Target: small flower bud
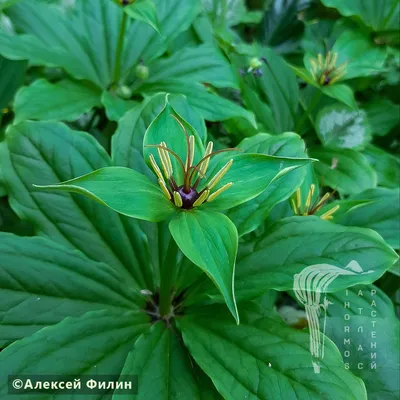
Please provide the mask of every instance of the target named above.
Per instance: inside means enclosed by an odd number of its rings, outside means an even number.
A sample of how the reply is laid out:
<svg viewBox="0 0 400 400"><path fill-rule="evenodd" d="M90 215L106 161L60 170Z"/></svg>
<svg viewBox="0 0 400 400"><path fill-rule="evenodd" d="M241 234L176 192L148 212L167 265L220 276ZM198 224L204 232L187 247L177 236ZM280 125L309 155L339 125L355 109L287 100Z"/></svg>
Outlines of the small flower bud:
<svg viewBox="0 0 400 400"><path fill-rule="evenodd" d="M148 79L149 75L149 71L148 67L142 64L138 64L140 65L137 65L135 71L136 77L142 80L144 80Z"/></svg>
<svg viewBox="0 0 400 400"><path fill-rule="evenodd" d="M132 91L128 86L124 85L123 85L119 87L118 88L116 91L117 96L123 99L130 99L132 96Z"/></svg>
<svg viewBox="0 0 400 400"><path fill-rule="evenodd" d="M260 59L256 57L255 57L251 59L249 63L250 68L255 70L260 68L262 65L262 63Z"/></svg>

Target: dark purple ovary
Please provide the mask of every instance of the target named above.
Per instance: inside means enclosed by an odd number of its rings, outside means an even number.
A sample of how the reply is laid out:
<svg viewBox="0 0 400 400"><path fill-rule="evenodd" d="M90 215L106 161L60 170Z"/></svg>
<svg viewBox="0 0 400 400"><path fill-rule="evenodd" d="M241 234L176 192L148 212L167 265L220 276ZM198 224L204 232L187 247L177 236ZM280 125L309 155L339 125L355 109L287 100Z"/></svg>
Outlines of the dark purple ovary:
<svg viewBox="0 0 400 400"><path fill-rule="evenodd" d="M199 194L195 189L191 188L190 189L188 193L185 192L183 186L178 187L178 191L182 199L182 208L186 209L190 209L193 207L193 203L199 198Z"/></svg>

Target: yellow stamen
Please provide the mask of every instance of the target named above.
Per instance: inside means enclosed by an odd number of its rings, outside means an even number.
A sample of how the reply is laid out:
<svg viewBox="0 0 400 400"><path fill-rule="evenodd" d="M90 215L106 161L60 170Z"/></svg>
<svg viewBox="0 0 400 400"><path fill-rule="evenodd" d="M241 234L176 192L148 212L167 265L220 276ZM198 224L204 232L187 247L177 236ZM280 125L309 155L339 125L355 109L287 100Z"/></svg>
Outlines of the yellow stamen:
<svg viewBox="0 0 400 400"><path fill-rule="evenodd" d="M325 69L329 69L328 68L330 64L331 56L331 51L328 51L327 56L326 54L325 65Z"/></svg>
<svg viewBox="0 0 400 400"><path fill-rule="evenodd" d="M158 182L164 194L170 201L171 197L170 193L167 188L165 182L163 180L159 179Z"/></svg>
<svg viewBox="0 0 400 400"><path fill-rule="evenodd" d="M173 192L174 202L177 207L182 207L183 204L181 196L179 193L180 192L175 191Z"/></svg>
<svg viewBox="0 0 400 400"><path fill-rule="evenodd" d="M345 75L346 71L343 70L343 71L334 76L329 83L331 85L338 81L340 79Z"/></svg>
<svg viewBox="0 0 400 400"><path fill-rule="evenodd" d="M169 173L168 162L165 157L165 150L160 148L157 148L157 149L161 163L165 175L168 180L170 176ZM161 142L161 146L164 146L163 142L162 144Z"/></svg>
<svg viewBox="0 0 400 400"><path fill-rule="evenodd" d="M205 175L209 164L210 160L211 157L209 157L203 162L202 162L199 169L202 174ZM207 145L204 156L205 157L212 153L213 147L213 142L210 141Z"/></svg>
<svg viewBox="0 0 400 400"><path fill-rule="evenodd" d="M165 150L163 150L164 154L164 158L166 162L169 174L167 177L168 179L172 176L173 172L172 163L171 161L169 152ZM162 142L161 145L166 148L167 148L167 146L165 142Z"/></svg>
<svg viewBox="0 0 400 400"><path fill-rule="evenodd" d="M291 202L293 210L295 215L299 215L299 211L293 198L292 200L291 198Z"/></svg>
<svg viewBox="0 0 400 400"><path fill-rule="evenodd" d="M307 197L305 206L307 211L308 211L309 208L311 204L312 198L314 191L315 186L313 183L310 187L310 189Z"/></svg>
<svg viewBox="0 0 400 400"><path fill-rule="evenodd" d="M207 185L207 189L211 190L222 178L224 176L231 166L233 162L233 159L230 160L230 161L223 166L220 170L210 181Z"/></svg>
<svg viewBox="0 0 400 400"><path fill-rule="evenodd" d="M326 193L319 201L316 206L317 207L321 205L330 197L330 193Z"/></svg>
<svg viewBox="0 0 400 400"><path fill-rule="evenodd" d="M332 214L334 214L340 207L340 205L337 205L319 217L324 220L332 219Z"/></svg>
<svg viewBox="0 0 400 400"><path fill-rule="evenodd" d="M299 187L296 192L297 203L297 207L299 211L301 207L301 191Z"/></svg>
<svg viewBox="0 0 400 400"><path fill-rule="evenodd" d="M192 134L189 138L190 159L191 160L186 159L186 168L188 169L193 165L195 146L195 138Z"/></svg>
<svg viewBox="0 0 400 400"><path fill-rule="evenodd" d="M319 53L317 57L319 69L322 70L323 68L323 58L321 53Z"/></svg>
<svg viewBox="0 0 400 400"><path fill-rule="evenodd" d="M337 61L338 55L338 53L336 52L334 52L329 65L328 69L333 69L335 66Z"/></svg>
<svg viewBox="0 0 400 400"><path fill-rule="evenodd" d="M314 80L317 80L317 65L315 60L314 59L310 59L311 66L312 68L311 73L313 77Z"/></svg>
<svg viewBox="0 0 400 400"><path fill-rule="evenodd" d="M229 183L228 183L209 196L207 202L211 202L212 201L219 195L223 192L225 191L233 185L233 183L231 182Z"/></svg>
<svg viewBox="0 0 400 400"><path fill-rule="evenodd" d="M150 157L150 161L154 171L159 179L160 180L164 183L165 183L163 176L160 169L157 164L153 155L151 153Z"/></svg>
<svg viewBox="0 0 400 400"><path fill-rule="evenodd" d="M207 199L210 193L210 191L209 190L205 190L193 204L193 207L195 207L199 206L204 203Z"/></svg>

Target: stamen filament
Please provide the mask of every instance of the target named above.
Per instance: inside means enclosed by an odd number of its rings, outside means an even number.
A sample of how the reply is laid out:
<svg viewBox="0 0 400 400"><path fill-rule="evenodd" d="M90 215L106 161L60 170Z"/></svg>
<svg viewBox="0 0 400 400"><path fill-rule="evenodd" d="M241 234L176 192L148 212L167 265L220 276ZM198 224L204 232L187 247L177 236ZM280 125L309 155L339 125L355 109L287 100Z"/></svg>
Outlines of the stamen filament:
<svg viewBox="0 0 400 400"><path fill-rule="evenodd" d="M338 55L338 54L339 53L335 52L332 57L331 60L329 67L329 69L333 69L335 66L337 61Z"/></svg>
<svg viewBox="0 0 400 400"><path fill-rule="evenodd" d="M166 186L165 182L163 180L159 179L158 182L160 186L162 191L168 199L169 200L171 200L171 195L169 191Z"/></svg>
<svg viewBox="0 0 400 400"><path fill-rule="evenodd" d="M299 187L296 192L297 206L298 210L300 210L301 206L301 191Z"/></svg>
<svg viewBox="0 0 400 400"><path fill-rule="evenodd" d="M162 146L157 149L161 162L162 166L165 176L169 179L171 175L170 172L170 168L166 154L167 152L162 148L166 148L166 146L165 142L161 142L160 146Z"/></svg>
<svg viewBox="0 0 400 400"><path fill-rule="evenodd" d="M232 159L227 163L225 164L209 182L207 185L207 189L211 190L214 186L218 184L218 183L223 177L227 172L231 166L233 162L233 159Z"/></svg>
<svg viewBox="0 0 400 400"><path fill-rule="evenodd" d="M219 195L223 192L225 191L233 185L233 183L231 182L229 183L228 183L219 189L215 192L210 195L207 200L207 202L211 202L212 201Z"/></svg>
<svg viewBox="0 0 400 400"><path fill-rule="evenodd" d="M330 64L331 56L331 51L328 51L326 56L325 63L325 67L327 70Z"/></svg>
<svg viewBox="0 0 400 400"><path fill-rule="evenodd" d="M197 200L193 203L193 207L195 207L199 206L204 203L207 199L210 193L210 191L208 190L204 190L206 191L203 191Z"/></svg>
<svg viewBox="0 0 400 400"><path fill-rule="evenodd" d="M310 187L310 188L307 198L305 206L306 207L306 211L308 211L309 207L310 207L312 198L314 191L315 186L313 183Z"/></svg>
<svg viewBox="0 0 400 400"><path fill-rule="evenodd" d="M153 155L151 153L150 155L150 162L152 166L154 171L159 179L160 180L165 183L164 178L159 167L158 166Z"/></svg>
<svg viewBox="0 0 400 400"><path fill-rule="evenodd" d="M324 213L324 214L320 216L321 219L326 220L334 218L332 216L340 207L340 205L336 205L331 209Z"/></svg>
<svg viewBox="0 0 400 400"><path fill-rule="evenodd" d="M181 196L179 193L180 192L174 191L173 194L174 202L176 206L180 208L181 206L182 208L183 202Z"/></svg>
<svg viewBox="0 0 400 400"><path fill-rule="evenodd" d="M169 178L171 177L173 173L173 169L172 164L169 153L168 152L164 150L164 155L167 162L167 164L170 174ZM162 142L161 145L167 148L167 146L165 142Z"/></svg>
<svg viewBox="0 0 400 400"><path fill-rule="evenodd" d="M192 134L189 138L189 143L190 151L188 154L187 167L187 171L192 165L194 160L195 142L195 138ZM190 154L190 158L189 160L189 156Z"/></svg>
<svg viewBox="0 0 400 400"><path fill-rule="evenodd" d="M319 209L323 204L330 196L330 193L325 193L325 194L319 201L316 206L316 210L317 208Z"/></svg>
<svg viewBox="0 0 400 400"><path fill-rule="evenodd" d="M185 168L183 163L179 156L173 151L169 149L168 148L161 145L147 145L144 147L151 147L159 149L160 148L168 152L174 156L176 158L180 165L184 174L185 174Z"/></svg>
<svg viewBox="0 0 400 400"><path fill-rule="evenodd" d="M209 158L207 158L205 161L200 167L200 170L203 175L205 175L210 162L210 158L211 157L207 157L211 154L213 149L213 142L211 141L209 141L206 148L204 156Z"/></svg>
<svg viewBox="0 0 400 400"><path fill-rule="evenodd" d="M291 199L291 202L293 210L295 214L295 215L299 215L299 211L294 200L295 199Z"/></svg>
<svg viewBox="0 0 400 400"><path fill-rule="evenodd" d="M321 53L319 53L317 57L319 69L322 70L323 68L323 58Z"/></svg>

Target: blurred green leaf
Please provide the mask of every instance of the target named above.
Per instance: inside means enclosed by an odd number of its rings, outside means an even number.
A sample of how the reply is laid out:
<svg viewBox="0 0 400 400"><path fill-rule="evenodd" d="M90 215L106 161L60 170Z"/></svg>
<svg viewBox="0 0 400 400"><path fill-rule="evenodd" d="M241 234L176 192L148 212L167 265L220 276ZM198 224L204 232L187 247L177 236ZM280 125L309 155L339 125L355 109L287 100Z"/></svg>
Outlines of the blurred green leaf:
<svg viewBox="0 0 400 400"><path fill-rule="evenodd" d="M363 155L356 151L351 149L336 150L324 149L318 149L314 148L309 151L310 156L320 161L313 164L322 186L328 186L336 190L342 195L351 194L355 194L367 189L376 187L377 183L377 176L375 171L370 165L368 161Z"/></svg>
<svg viewBox="0 0 400 400"><path fill-rule="evenodd" d="M364 111L353 110L345 106L339 105L333 105L324 108L318 113L316 121L316 131L324 147L330 148L335 150L348 148L355 149L363 149L369 142L371 138L370 128Z"/></svg>
<svg viewBox="0 0 400 400"><path fill-rule="evenodd" d="M94 107L101 106L100 97L101 92L97 89L88 87L81 83L65 80L52 84L43 79L39 79L29 86L21 88L16 95L14 104L15 114L15 124L30 119L38 120L59 121L59 120L72 121L77 120L82 114L90 111Z"/></svg>

